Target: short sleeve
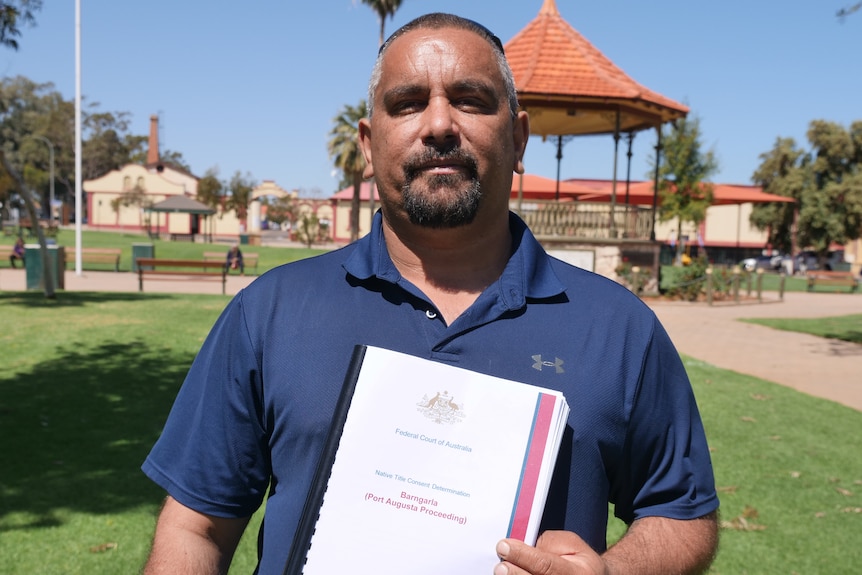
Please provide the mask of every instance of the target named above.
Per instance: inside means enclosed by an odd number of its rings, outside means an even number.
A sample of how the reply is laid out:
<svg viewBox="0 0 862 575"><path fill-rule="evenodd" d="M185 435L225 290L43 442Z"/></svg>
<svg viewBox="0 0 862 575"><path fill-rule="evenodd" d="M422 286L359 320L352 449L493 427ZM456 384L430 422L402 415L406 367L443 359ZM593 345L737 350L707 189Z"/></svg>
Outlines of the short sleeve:
<svg viewBox="0 0 862 575"><path fill-rule="evenodd" d="M692 519L708 514L718 507L712 465L704 430L690 382L678 354L662 326L655 319L655 328L644 355L639 383L633 400L619 476L612 483L611 498L615 505L615 515L627 523L644 516L660 516L678 519Z"/></svg>
<svg viewBox="0 0 862 575"><path fill-rule="evenodd" d="M271 473L266 427L263 411L260 357L253 348L243 312L242 292L228 305L215 324L189 370L160 437L142 466L144 473L181 503L200 512L223 517L243 517L251 515L261 503L265 495Z"/></svg>

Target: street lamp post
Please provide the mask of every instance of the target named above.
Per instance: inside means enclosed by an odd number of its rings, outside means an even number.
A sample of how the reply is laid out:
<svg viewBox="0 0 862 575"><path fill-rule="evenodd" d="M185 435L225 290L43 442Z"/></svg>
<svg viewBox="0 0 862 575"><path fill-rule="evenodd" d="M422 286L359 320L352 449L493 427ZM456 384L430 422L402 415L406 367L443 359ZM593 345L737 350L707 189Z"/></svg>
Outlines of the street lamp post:
<svg viewBox="0 0 862 575"><path fill-rule="evenodd" d="M50 189L49 196L49 223L52 228L54 225L54 212L53 212L55 196L54 191L54 148L52 142L46 137L38 135L32 135L33 138L43 141L48 145L49 149L50 176L49 189Z"/></svg>

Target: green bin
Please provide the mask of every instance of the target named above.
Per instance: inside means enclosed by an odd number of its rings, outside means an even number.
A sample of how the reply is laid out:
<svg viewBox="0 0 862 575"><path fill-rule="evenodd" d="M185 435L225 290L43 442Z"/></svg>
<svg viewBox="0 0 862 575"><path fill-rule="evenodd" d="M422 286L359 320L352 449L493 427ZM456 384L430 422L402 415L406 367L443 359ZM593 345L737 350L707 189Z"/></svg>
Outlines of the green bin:
<svg viewBox="0 0 862 575"><path fill-rule="evenodd" d="M42 254L39 244L25 244L25 258L26 290L44 290L45 286L43 277ZM48 245L47 248L49 268L53 283L54 290L65 289L64 275L65 271L65 247L55 245Z"/></svg>
<svg viewBox="0 0 862 575"><path fill-rule="evenodd" d="M248 245L249 243L249 234L239 234L240 244L243 245Z"/></svg>
<svg viewBox="0 0 862 575"><path fill-rule="evenodd" d="M137 258L155 258L154 249L154 244L146 243L132 243L132 271L136 273L138 272L139 268L137 264ZM146 269L150 267L148 265Z"/></svg>

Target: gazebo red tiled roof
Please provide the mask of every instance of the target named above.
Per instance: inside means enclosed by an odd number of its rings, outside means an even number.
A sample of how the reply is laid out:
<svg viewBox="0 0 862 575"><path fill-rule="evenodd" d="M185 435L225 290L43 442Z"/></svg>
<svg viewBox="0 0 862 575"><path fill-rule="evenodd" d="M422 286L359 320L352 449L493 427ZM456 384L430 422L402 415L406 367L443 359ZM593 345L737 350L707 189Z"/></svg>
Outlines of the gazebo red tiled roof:
<svg viewBox="0 0 862 575"><path fill-rule="evenodd" d="M545 0L538 16L505 45L506 55L512 69L522 108L528 111L531 121L531 133L542 135L574 135L615 133L618 112L621 132L636 131L657 126L686 115L689 108L635 82L561 17L553 0Z"/></svg>

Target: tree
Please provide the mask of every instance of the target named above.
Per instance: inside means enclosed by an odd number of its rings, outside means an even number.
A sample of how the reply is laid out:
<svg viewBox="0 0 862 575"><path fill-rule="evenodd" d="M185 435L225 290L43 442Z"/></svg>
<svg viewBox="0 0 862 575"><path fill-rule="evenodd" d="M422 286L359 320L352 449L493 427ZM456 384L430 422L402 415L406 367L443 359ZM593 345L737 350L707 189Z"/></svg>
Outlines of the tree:
<svg viewBox="0 0 862 575"><path fill-rule="evenodd" d="M843 22L844 18L849 15L859 10L862 6L862 2L858 2L843 8L839 9L836 15L839 19L839 20Z"/></svg>
<svg viewBox="0 0 862 575"><path fill-rule="evenodd" d="M137 159L142 163L145 156L145 147L147 136L129 134L130 114L126 112L101 112L93 111L85 114L81 124L88 136L82 143L82 180L94 179L130 163ZM91 104L89 108L95 108L96 104Z"/></svg>
<svg viewBox="0 0 862 575"><path fill-rule="evenodd" d="M0 3L0 45L16 50L18 49L18 43L16 38L20 36L20 25L35 25L35 13L42 8L42 0L2 0Z"/></svg>
<svg viewBox="0 0 862 575"><path fill-rule="evenodd" d="M238 170L232 177L228 184L227 189L228 195L225 204L225 210L233 210L241 221L247 218L248 207L251 200L251 195L256 183L250 173L243 175Z"/></svg>
<svg viewBox="0 0 862 575"><path fill-rule="evenodd" d="M153 205L152 196L146 193L145 190L136 184L133 188L125 191L111 201L111 208L118 216L121 207L129 208L133 206L145 211L146 215L144 219L148 230L150 223L150 213L146 210Z"/></svg>
<svg viewBox="0 0 862 575"><path fill-rule="evenodd" d="M795 141L790 138L777 138L773 149L769 152L760 155L761 164L752 176L752 181L762 187L765 192L800 200L802 191L807 179L806 170L798 169L804 152L796 147ZM754 205L749 220L755 228L767 232L767 244L785 253L795 253L797 203L775 202Z"/></svg>
<svg viewBox="0 0 862 575"><path fill-rule="evenodd" d="M359 135L358 126L359 120L367 115L367 105L364 99L355 106L345 105L340 114L333 119L334 125L330 133L331 138L328 143L328 151L334 162L335 167L341 170L345 179L351 180L353 185L353 192L350 221L351 241L358 239L359 231L360 192L365 161L360 149L358 139Z"/></svg>
<svg viewBox="0 0 862 575"><path fill-rule="evenodd" d="M385 40L385 21L387 16L393 18L403 0L362 0L362 3L368 6L377 14L380 27L379 34L379 44L381 47Z"/></svg>
<svg viewBox="0 0 862 575"><path fill-rule="evenodd" d="M810 151L797 150L792 140L778 139L772 151L760 156L763 161L753 177L755 181L765 186L766 190L797 200L796 240L794 244L792 226L786 226L787 214L767 206L754 208L751 218L751 223L760 229L770 229L780 232L775 241L777 245L807 248L817 252L821 266L826 260L832 243L843 244L862 236L862 121L853 122L849 130L836 123L817 119L810 123L806 136L811 146Z"/></svg>
<svg viewBox="0 0 862 575"><path fill-rule="evenodd" d="M719 167L712 151L702 152L700 122L698 118L690 119L682 118L672 123L666 135L663 128L662 138L664 154L659 169L659 190L661 201L659 216L662 221L678 219L678 235L681 239L682 223L690 222L697 226L706 218L706 211L712 202L712 185L706 181ZM682 241L677 243L677 259L681 259Z"/></svg>
<svg viewBox="0 0 862 575"><path fill-rule="evenodd" d="M831 243L843 244L850 240L859 238L862 231L862 144L862 121L854 122L848 131L839 124L816 119L809 126L807 137L812 147L811 155L808 159L809 171L808 185L804 187L799 215L799 242L817 251L823 264L827 256Z"/></svg>
<svg viewBox="0 0 862 575"><path fill-rule="evenodd" d="M21 149L27 135L32 134L34 119L38 117L36 104L38 100L31 97L37 90L35 83L16 82L12 90L6 90L5 82L0 91L0 152L0 163L11 186L11 192L17 194L25 206L32 227L36 232L39 241L42 264L42 275L45 298L55 298L55 280L51 268L44 231L39 223L39 217L30 187L22 175L26 166Z"/></svg>
<svg viewBox="0 0 862 575"><path fill-rule="evenodd" d="M320 236L320 221L316 214L308 212L303 214L297 219L295 231L296 238L303 243L310 249L314 242L318 240Z"/></svg>
<svg viewBox="0 0 862 575"><path fill-rule="evenodd" d="M217 208L221 205L226 189L225 183L218 179L218 169L214 167L208 169L198 182L197 195L197 200L213 208Z"/></svg>
<svg viewBox="0 0 862 575"><path fill-rule="evenodd" d="M293 225L297 220L298 215L297 194L293 192L285 196L277 198L267 205L267 221L280 225L286 221Z"/></svg>

